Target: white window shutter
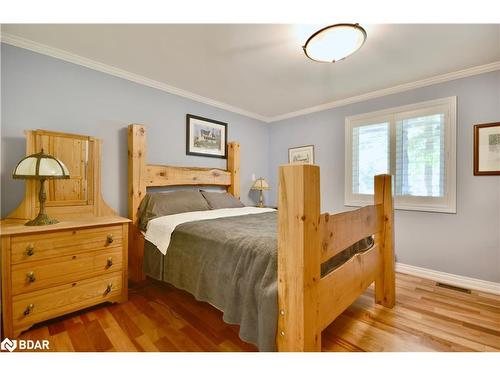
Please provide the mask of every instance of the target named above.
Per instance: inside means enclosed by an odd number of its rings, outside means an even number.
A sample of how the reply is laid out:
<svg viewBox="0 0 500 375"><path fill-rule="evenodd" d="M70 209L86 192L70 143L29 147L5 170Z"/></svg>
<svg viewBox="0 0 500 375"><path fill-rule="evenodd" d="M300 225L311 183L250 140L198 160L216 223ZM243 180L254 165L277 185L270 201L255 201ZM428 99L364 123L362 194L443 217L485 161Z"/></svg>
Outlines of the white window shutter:
<svg viewBox="0 0 500 375"><path fill-rule="evenodd" d="M394 200L396 209L431 211L455 213L456 207L456 96L359 115L346 117L345 192L345 204L357 206L369 204L373 201L373 176L382 173L391 173L394 177Z"/></svg>

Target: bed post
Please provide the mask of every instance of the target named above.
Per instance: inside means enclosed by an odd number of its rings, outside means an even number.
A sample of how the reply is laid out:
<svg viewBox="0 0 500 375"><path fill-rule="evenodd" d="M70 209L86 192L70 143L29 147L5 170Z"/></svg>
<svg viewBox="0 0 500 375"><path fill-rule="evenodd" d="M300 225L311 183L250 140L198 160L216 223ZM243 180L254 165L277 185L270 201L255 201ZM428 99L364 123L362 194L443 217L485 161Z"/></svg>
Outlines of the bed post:
<svg viewBox="0 0 500 375"><path fill-rule="evenodd" d="M318 227L320 212L320 172L318 166L310 165L288 165L279 167L278 246L278 298L279 312L278 316L277 347L279 351L321 351L321 331L319 319L320 243L320 235Z"/></svg>
<svg viewBox="0 0 500 375"><path fill-rule="evenodd" d="M392 308L395 304L395 269L394 246L394 234L393 229L394 225L393 214L392 177L393 176L385 174L375 176L375 196L374 201L375 205L381 205L383 212L383 223L381 232L375 237L380 250L379 263L379 269L375 283L375 302L381 304L386 307Z"/></svg>
<svg viewBox="0 0 500 375"><path fill-rule="evenodd" d="M228 146L227 155L227 169L231 174L231 184L228 188L228 192L234 196L239 199L240 197L240 176L239 178L240 170L240 142L229 142L227 148Z"/></svg>
<svg viewBox="0 0 500 375"><path fill-rule="evenodd" d="M138 208L142 199L146 193L145 175L146 171L146 136L145 127L141 125L133 124L128 126L128 216L132 221L129 232L129 279L135 282L139 282L145 279L143 271L143 256L144 240L138 228Z"/></svg>

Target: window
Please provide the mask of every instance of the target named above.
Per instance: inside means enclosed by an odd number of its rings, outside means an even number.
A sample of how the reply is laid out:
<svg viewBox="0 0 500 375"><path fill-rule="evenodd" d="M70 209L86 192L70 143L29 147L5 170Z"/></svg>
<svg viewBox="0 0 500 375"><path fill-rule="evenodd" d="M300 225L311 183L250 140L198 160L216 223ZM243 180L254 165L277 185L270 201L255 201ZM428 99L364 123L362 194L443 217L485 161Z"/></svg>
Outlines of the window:
<svg viewBox="0 0 500 375"><path fill-rule="evenodd" d="M345 181L345 204L355 206L370 204L373 200L374 186L373 176L388 172L394 176L393 184L395 209L447 212L456 213L456 97L452 97L345 118L346 120L346 158Z"/></svg>

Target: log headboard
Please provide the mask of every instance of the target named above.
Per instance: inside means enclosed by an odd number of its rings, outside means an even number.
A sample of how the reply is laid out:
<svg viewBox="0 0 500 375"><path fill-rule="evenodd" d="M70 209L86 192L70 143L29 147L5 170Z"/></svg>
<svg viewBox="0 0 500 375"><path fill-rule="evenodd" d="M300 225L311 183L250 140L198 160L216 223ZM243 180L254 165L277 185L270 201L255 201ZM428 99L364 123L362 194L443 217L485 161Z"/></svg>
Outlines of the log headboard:
<svg viewBox="0 0 500 375"><path fill-rule="evenodd" d="M188 167L183 167L163 165L146 164L146 128L142 125L132 124L128 128L128 216L136 225L138 208L146 193L147 187L192 186L224 186L233 196L240 198L240 180L239 176L240 154L240 145L237 141L228 143L227 158L227 169Z"/></svg>

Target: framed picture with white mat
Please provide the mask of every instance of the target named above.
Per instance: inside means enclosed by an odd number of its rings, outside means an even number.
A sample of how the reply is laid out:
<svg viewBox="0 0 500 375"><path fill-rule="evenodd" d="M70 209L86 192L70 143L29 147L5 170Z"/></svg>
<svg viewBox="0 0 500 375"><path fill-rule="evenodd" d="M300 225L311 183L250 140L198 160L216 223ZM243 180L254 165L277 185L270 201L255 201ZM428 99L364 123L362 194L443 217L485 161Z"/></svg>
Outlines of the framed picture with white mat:
<svg viewBox="0 0 500 375"><path fill-rule="evenodd" d="M474 175L478 176L485 175L500 175L500 122L494 123L474 125Z"/></svg>

